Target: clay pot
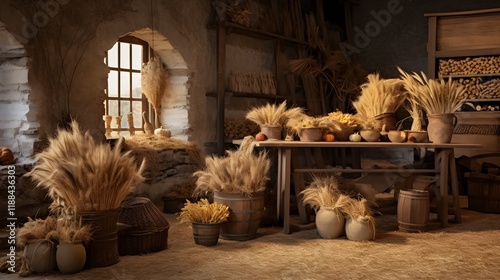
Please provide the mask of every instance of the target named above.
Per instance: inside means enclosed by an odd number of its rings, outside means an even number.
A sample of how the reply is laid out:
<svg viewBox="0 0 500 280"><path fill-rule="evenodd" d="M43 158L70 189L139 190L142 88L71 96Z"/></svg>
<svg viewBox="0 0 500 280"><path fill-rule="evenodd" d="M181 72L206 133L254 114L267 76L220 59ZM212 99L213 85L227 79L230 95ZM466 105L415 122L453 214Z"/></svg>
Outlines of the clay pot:
<svg viewBox="0 0 500 280"><path fill-rule="evenodd" d="M318 128L303 128L305 129L301 129L299 132L300 141L321 141L323 136L323 134L322 129Z"/></svg>
<svg viewBox="0 0 500 280"><path fill-rule="evenodd" d="M428 135L427 131L416 131L406 130L407 134L408 142L421 143L422 143L428 140Z"/></svg>
<svg viewBox="0 0 500 280"><path fill-rule="evenodd" d="M69 274L73 274L81 271L85 265L86 259L86 251L84 246L81 241L69 242L65 241L61 241L57 247L56 256L57 265L59 269L62 273Z"/></svg>
<svg viewBox="0 0 500 280"><path fill-rule="evenodd" d="M438 114L432 115L427 115L428 119L428 125L427 127L429 140L433 143L439 144L446 143L450 143L452 138L454 127L454 114Z"/></svg>
<svg viewBox="0 0 500 280"><path fill-rule="evenodd" d="M388 138L389 138L391 142L400 143L405 142L407 138L407 133L404 131L394 130L392 130L388 132Z"/></svg>
<svg viewBox="0 0 500 280"><path fill-rule="evenodd" d="M261 134L262 132L266 136L268 140L282 140L282 126L276 125L278 126L274 126L262 125L261 128Z"/></svg>
<svg viewBox="0 0 500 280"><path fill-rule="evenodd" d="M38 240L32 240L27 243L24 250L24 253L26 260L27 267L29 271L37 273L46 273L52 271L56 269L56 246L51 240L45 239L40 239Z"/></svg>
<svg viewBox="0 0 500 280"><path fill-rule="evenodd" d="M346 221L345 227L346 235L349 240L359 241L364 240L375 240L375 227L371 220L367 219L356 219L349 217Z"/></svg>
<svg viewBox="0 0 500 280"><path fill-rule="evenodd" d="M337 209L326 207L321 207L319 211L316 214L315 223L316 221L316 227L319 234L322 238L327 239L331 239L336 238L340 236L344 230L345 219L342 213Z"/></svg>
<svg viewBox="0 0 500 280"><path fill-rule="evenodd" d="M380 132L377 130L373 130L369 129L371 130L361 130L360 133L361 136L365 141L370 142L376 142L379 140L380 136Z"/></svg>

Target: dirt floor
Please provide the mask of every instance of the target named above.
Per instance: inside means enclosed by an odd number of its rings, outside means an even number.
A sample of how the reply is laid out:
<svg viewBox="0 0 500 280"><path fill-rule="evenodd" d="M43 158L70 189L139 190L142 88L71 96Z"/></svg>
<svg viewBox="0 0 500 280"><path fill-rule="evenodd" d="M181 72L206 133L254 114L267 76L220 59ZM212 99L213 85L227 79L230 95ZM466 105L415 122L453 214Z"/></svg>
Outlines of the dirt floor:
<svg viewBox="0 0 500 280"><path fill-rule="evenodd" d="M441 228L435 214L431 214L428 231L421 233L407 233L399 231L394 203L386 203L381 215L376 217L377 227L376 241L367 242L354 242L343 237L336 239L322 239L315 229L296 231L289 235L284 235L280 227L259 227L257 238L249 241L230 241L220 239L218 245L209 248L194 244L190 225L179 225L174 214L166 214L170 225L168 241L168 249L160 252L137 256L121 256L119 263L108 267L88 269L73 275L64 275L57 272L44 275L33 275L23 279L88 279L105 280L118 279L122 280L171 279L420 279L500 279L500 215L480 213L462 208L462 224L451 224L445 228ZM15 274L0 274L0 279L21 279Z"/></svg>

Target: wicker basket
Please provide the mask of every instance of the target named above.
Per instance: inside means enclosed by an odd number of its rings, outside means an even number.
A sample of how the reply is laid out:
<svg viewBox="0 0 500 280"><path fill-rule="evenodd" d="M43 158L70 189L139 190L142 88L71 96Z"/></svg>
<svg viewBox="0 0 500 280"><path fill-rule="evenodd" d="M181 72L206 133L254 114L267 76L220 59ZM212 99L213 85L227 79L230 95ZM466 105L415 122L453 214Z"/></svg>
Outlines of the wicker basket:
<svg viewBox="0 0 500 280"><path fill-rule="evenodd" d="M332 131L336 141L349 141L349 136L354 133L355 129L356 131L357 126L349 126L342 124L340 124L340 129L336 129Z"/></svg>
<svg viewBox="0 0 500 280"><path fill-rule="evenodd" d="M118 222L131 226L126 230L118 232L118 250L120 255L130 255L161 251L167 247L169 223L163 214L148 198L142 197L132 197L124 201L121 206L122 208L118 218Z"/></svg>
<svg viewBox="0 0 500 280"><path fill-rule="evenodd" d="M500 176L489 174L484 174L476 172L471 172L464 175L468 178L468 205L469 209L481 212L492 213L500 213Z"/></svg>

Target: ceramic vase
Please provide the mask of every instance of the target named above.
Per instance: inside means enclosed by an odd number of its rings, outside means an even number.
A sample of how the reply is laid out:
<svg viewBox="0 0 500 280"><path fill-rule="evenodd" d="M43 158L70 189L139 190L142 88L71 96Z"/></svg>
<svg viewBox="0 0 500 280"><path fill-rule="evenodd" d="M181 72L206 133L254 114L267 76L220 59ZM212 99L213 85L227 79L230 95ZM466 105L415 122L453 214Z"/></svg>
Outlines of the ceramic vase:
<svg viewBox="0 0 500 280"><path fill-rule="evenodd" d="M339 237L342 233L344 229L345 219L342 213L337 209L326 207L321 207L316 214L316 227L319 234L322 238L327 239L331 239Z"/></svg>
<svg viewBox="0 0 500 280"><path fill-rule="evenodd" d="M433 143L437 144L450 143L452 138L454 127L454 114L436 114L434 115L430 114L427 115L428 119L428 124L427 128L429 140Z"/></svg>
<svg viewBox="0 0 500 280"><path fill-rule="evenodd" d="M84 246L81 241L70 242L66 241L61 241L57 247L56 256L57 265L60 271L65 274L73 274L81 271L85 265L86 259L86 251Z"/></svg>
<svg viewBox="0 0 500 280"><path fill-rule="evenodd" d="M370 219L355 219L350 217L346 219L345 229L346 235L349 240L359 241L364 240L375 240L375 226Z"/></svg>

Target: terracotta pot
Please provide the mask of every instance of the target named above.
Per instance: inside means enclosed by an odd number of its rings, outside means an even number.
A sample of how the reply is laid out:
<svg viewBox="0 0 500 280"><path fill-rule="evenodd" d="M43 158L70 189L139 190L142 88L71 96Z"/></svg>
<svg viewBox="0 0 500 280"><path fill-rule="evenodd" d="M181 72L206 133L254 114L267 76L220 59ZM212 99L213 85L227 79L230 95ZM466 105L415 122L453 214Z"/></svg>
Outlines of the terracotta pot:
<svg viewBox="0 0 500 280"><path fill-rule="evenodd" d="M322 238L327 239L331 239L336 238L340 236L344 230L345 219L343 215L339 210L331 208L325 207L321 207L319 211L316 214L315 223L316 221L316 227L319 234Z"/></svg>
<svg viewBox="0 0 500 280"><path fill-rule="evenodd" d="M56 269L56 246L51 240L43 239L29 241L25 246L24 253L26 260L26 264L29 271L37 273L46 273L52 271Z"/></svg>
<svg viewBox="0 0 500 280"><path fill-rule="evenodd" d="M303 128L305 129L301 129L299 132L300 141L321 141L322 139L323 134L322 129L318 128Z"/></svg>
<svg viewBox="0 0 500 280"><path fill-rule="evenodd" d="M441 144L442 143L450 143L452 138L454 127L454 114L437 114L435 115L427 115L428 119L428 124L427 128L429 140L433 143Z"/></svg>
<svg viewBox="0 0 500 280"><path fill-rule="evenodd" d="M345 227L346 235L349 240L359 241L364 240L375 240L375 226L370 219L356 219L349 217L346 221Z"/></svg>
<svg viewBox="0 0 500 280"><path fill-rule="evenodd" d="M73 274L81 271L86 263L86 251L84 246L81 241L79 242L71 242L61 241L57 247L56 256L57 265L59 269L62 273L69 274Z"/></svg>
<svg viewBox="0 0 500 280"><path fill-rule="evenodd" d="M400 143L405 142L407 137L407 133L404 131L392 130L388 132L388 138L389 138L391 142Z"/></svg>
<svg viewBox="0 0 500 280"><path fill-rule="evenodd" d="M262 132L266 136L268 140L282 140L282 126L273 126L263 125L259 128L261 128L261 134Z"/></svg>

